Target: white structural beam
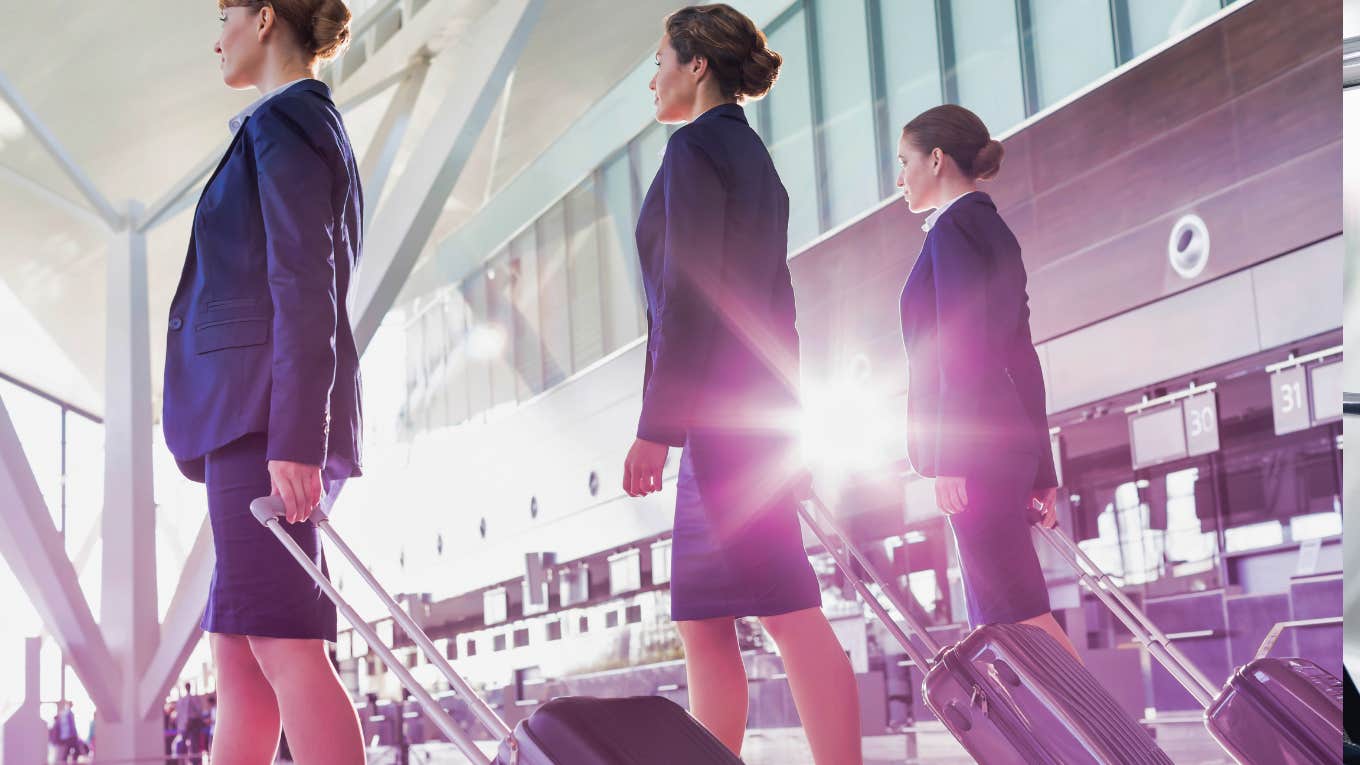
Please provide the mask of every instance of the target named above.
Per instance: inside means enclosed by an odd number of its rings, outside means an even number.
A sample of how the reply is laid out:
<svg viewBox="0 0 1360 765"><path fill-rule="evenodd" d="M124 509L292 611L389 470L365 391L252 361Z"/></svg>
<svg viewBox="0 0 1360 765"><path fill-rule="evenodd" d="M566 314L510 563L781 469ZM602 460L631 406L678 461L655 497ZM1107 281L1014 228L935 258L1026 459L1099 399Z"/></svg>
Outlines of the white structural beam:
<svg viewBox="0 0 1360 765"><path fill-rule="evenodd" d="M372 338L384 315L390 309L433 231L436 222L478 140L501 93L504 82L514 68L542 7L542 0L507 0L497 3L469 28L462 42L446 55L456 56L460 74L454 82L403 173L375 218L373 229L367 234L364 255L357 280L355 336L361 352Z"/></svg>
<svg viewBox="0 0 1360 765"><path fill-rule="evenodd" d="M0 551L46 626L95 704L116 711L118 671L80 586L76 572L65 551L63 542L42 495L4 402L0 399L0 520Z"/></svg>
<svg viewBox="0 0 1360 765"><path fill-rule="evenodd" d="M429 70L430 63L428 58L422 57L407 71L382 118L375 135L360 165L360 176L363 182L366 204L364 215L364 231L369 231L374 214L380 200L398 150L401 146L410 124L411 116Z"/></svg>
<svg viewBox="0 0 1360 765"><path fill-rule="evenodd" d="M25 693L21 705L6 719L0 722L0 765L30 765L47 761L47 727L40 715L40 664L41 638L30 638L25 639Z"/></svg>
<svg viewBox="0 0 1360 765"><path fill-rule="evenodd" d="M140 704L141 681L158 641L155 521L153 489L149 314L145 234L130 230L115 235L109 249L107 306L105 456L101 617L103 634L122 678L118 691L119 721L108 721L103 709L97 711L100 760L127 760L152 757L164 753L160 714L147 714ZM138 220L142 211L136 203L129 205L128 220Z"/></svg>
<svg viewBox="0 0 1360 765"><path fill-rule="evenodd" d="M159 643L141 679L138 710L140 715L150 715L159 710L188 658L199 642L202 632L200 624L205 604L205 598L210 586L215 557L209 520L205 517L199 532L186 560L191 563L181 576L161 627Z"/></svg>
<svg viewBox="0 0 1360 765"><path fill-rule="evenodd" d="M126 220L99 191L91 180L26 104L18 92L1 73L0 75L0 98L7 103L27 129L74 183L108 227L116 231L126 226Z"/></svg>
<svg viewBox="0 0 1360 765"><path fill-rule="evenodd" d="M86 206L68 198L64 195L37 181L4 165L0 165L0 178L7 181L19 189L72 216L102 229L106 227L106 221Z"/></svg>

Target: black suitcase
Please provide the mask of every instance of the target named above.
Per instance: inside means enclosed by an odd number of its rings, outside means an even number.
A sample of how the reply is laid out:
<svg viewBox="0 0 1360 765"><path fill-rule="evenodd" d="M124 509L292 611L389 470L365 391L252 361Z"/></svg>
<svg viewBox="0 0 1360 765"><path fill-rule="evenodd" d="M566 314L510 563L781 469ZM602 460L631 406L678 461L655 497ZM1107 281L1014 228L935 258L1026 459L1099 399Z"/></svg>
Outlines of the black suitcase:
<svg viewBox="0 0 1360 765"><path fill-rule="evenodd" d="M663 697L654 696L617 699L566 697L549 701L516 726L512 738L502 742L497 765L570 765L591 763L613 764L685 765L714 763L740 765L741 761L678 705Z"/></svg>
<svg viewBox="0 0 1360 765"><path fill-rule="evenodd" d="M1207 679L1093 561L1064 532L1036 525L1038 532L1078 574L1082 582L1129 628L1134 636L1202 704L1206 728L1219 745L1242 765L1309 765L1338 762L1343 734L1343 689L1342 682L1312 661L1296 658L1270 658L1268 654L1283 629L1339 623L1340 617L1299 620L1277 624L1263 642L1254 660L1235 671L1221 688Z"/></svg>
<svg viewBox="0 0 1360 765"><path fill-rule="evenodd" d="M618 699L564 698L550 700L511 730L500 716L461 677L415 621L376 580L329 523L325 510L318 507L311 519L380 599L393 617L432 664L437 667L483 726L501 743L494 761L477 746L470 735L411 674L372 628L354 610L279 523L285 509L279 497L266 497L251 502L251 513L278 538L423 708L434 725L472 762L499 765L742 765L740 760L681 707L662 697L639 697Z"/></svg>
<svg viewBox="0 0 1360 765"><path fill-rule="evenodd" d="M1171 761L1145 729L1129 717L1098 681L1043 630L1029 625L984 625L955 645L940 649L913 613L843 533L816 494L805 488L798 512L870 608L925 674L923 693L931 709L976 761L986 765L1171 765ZM904 631L859 573L864 572L909 627Z"/></svg>

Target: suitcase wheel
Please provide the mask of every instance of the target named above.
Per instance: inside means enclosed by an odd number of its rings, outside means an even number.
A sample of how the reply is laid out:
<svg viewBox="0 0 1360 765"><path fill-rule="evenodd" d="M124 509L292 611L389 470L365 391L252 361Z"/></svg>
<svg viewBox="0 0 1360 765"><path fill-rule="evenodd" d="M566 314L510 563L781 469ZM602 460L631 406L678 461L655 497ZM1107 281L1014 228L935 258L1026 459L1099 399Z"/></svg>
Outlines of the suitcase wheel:
<svg viewBox="0 0 1360 765"><path fill-rule="evenodd" d="M971 722L969 717L966 713L959 709L956 703L950 702L946 707L943 714L950 727L960 732L968 732L971 728Z"/></svg>

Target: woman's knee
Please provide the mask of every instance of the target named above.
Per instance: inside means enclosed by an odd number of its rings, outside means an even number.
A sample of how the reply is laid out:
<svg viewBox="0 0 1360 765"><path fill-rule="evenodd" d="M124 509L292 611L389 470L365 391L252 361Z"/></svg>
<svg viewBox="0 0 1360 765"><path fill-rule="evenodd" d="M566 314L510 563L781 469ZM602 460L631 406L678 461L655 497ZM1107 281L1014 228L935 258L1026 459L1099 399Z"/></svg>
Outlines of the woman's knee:
<svg viewBox="0 0 1360 765"><path fill-rule="evenodd" d="M249 641L250 649L264 675L272 683L276 683L292 675L309 672L326 659L321 640L305 639L291 639L250 636Z"/></svg>
<svg viewBox="0 0 1360 765"><path fill-rule="evenodd" d="M260 674L260 666L253 652L248 638L244 636L210 633L209 639L214 661L220 672L239 676L244 674L255 675Z"/></svg>
<svg viewBox="0 0 1360 765"><path fill-rule="evenodd" d="M815 619L826 619L819 608L813 608L776 615L760 617L760 621L767 634L778 644L782 643L788 638L796 633L806 632L810 626L815 626Z"/></svg>
<svg viewBox="0 0 1360 765"><path fill-rule="evenodd" d="M737 646L734 620L729 619L684 620L675 623L687 652L704 651L716 651Z"/></svg>

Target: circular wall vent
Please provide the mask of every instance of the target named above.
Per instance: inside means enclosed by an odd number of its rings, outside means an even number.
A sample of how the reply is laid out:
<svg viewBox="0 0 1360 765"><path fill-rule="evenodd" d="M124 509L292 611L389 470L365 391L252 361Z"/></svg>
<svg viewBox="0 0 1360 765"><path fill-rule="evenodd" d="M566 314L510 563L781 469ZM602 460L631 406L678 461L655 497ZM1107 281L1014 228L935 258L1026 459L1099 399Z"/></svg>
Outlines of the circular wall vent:
<svg viewBox="0 0 1360 765"><path fill-rule="evenodd" d="M1198 215L1188 214L1181 217L1172 228L1168 243L1168 255L1171 265L1182 278L1191 279L1199 275L1207 265L1210 253L1210 237L1206 224Z"/></svg>

